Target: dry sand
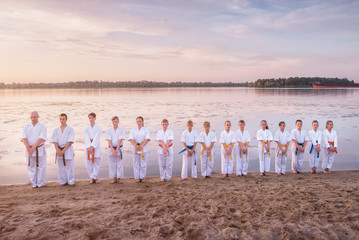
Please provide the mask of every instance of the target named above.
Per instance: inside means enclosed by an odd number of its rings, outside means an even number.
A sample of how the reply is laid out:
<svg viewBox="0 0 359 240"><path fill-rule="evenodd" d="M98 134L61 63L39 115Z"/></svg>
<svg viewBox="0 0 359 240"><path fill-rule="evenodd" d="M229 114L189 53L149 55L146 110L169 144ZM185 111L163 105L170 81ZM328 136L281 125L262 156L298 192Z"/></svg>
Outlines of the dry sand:
<svg viewBox="0 0 359 240"><path fill-rule="evenodd" d="M182 181L177 176L169 183L160 183L158 177L148 178L145 183L135 183L133 179L126 179L120 184L109 184L110 180L102 180L100 184L89 185L87 181L77 181L74 187L67 186L62 187L55 183L48 183L46 188L32 189L29 184L25 185L0 186L0 239L136 239L147 238L156 239L160 238L171 239L359 239L359 171L341 171L330 174L288 174L284 176L277 176L273 173L267 177L261 177L253 172L245 177L232 176L228 179L224 179L218 174L209 179L202 179Z"/></svg>

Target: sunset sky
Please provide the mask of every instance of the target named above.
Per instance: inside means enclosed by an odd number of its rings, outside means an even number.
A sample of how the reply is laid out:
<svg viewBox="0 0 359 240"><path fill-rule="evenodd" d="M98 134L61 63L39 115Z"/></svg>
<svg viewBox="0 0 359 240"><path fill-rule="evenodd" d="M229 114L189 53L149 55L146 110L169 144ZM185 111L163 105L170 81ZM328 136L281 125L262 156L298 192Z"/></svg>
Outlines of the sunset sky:
<svg viewBox="0 0 359 240"><path fill-rule="evenodd" d="M284 0L252 1L185 1L125 0L79 1L62 0L26 1L0 1L0 82L54 82L92 80L115 81L136 81L140 80L159 81L230 81L237 82L254 81L260 78L271 78L299 76L344 77L359 82L359 1L333 1L329 0L315 1Z"/></svg>

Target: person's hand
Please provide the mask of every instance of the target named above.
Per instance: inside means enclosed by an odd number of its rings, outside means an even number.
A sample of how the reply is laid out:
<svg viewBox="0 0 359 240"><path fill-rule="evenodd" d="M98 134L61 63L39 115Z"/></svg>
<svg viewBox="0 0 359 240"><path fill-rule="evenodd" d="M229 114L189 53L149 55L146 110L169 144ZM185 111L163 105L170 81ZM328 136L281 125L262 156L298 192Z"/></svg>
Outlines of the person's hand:
<svg viewBox="0 0 359 240"><path fill-rule="evenodd" d="M29 155L32 155L34 152L36 148L32 147L31 147L28 152L29 152Z"/></svg>
<svg viewBox="0 0 359 240"><path fill-rule="evenodd" d="M193 155L193 151L191 151L187 150L188 156L192 156Z"/></svg>
<svg viewBox="0 0 359 240"><path fill-rule="evenodd" d="M316 149L317 150L315 151L320 152L320 148L317 144Z"/></svg>
<svg viewBox="0 0 359 240"><path fill-rule="evenodd" d="M207 156L210 156L211 155L211 151L207 148L206 147L206 152Z"/></svg>
<svg viewBox="0 0 359 240"><path fill-rule="evenodd" d="M111 149L111 150L113 157L117 157L117 151L113 149Z"/></svg>
<svg viewBox="0 0 359 240"><path fill-rule="evenodd" d="M286 154L287 152L287 150L285 149L280 150L282 151L282 154Z"/></svg>
<svg viewBox="0 0 359 240"><path fill-rule="evenodd" d="M61 150L60 149L56 149L56 152L58 156L62 156L63 154Z"/></svg>

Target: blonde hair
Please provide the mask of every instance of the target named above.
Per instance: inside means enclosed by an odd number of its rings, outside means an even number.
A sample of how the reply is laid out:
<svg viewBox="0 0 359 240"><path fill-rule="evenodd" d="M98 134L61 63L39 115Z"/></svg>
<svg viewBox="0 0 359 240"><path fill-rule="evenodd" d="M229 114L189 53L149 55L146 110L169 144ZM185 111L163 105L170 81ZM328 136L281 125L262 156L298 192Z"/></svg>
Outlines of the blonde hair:
<svg viewBox="0 0 359 240"><path fill-rule="evenodd" d="M168 123L170 122L166 119L164 119L161 121L161 125L163 123Z"/></svg>
<svg viewBox="0 0 359 240"><path fill-rule="evenodd" d="M224 124L229 123L231 124L231 121L230 120L226 120Z"/></svg>

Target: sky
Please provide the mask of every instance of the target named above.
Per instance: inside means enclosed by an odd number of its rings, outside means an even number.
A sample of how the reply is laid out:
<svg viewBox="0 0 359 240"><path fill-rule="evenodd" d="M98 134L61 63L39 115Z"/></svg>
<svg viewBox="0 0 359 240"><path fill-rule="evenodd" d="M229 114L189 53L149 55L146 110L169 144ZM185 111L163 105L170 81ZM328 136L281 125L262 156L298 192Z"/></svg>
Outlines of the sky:
<svg viewBox="0 0 359 240"><path fill-rule="evenodd" d="M359 1L305 0L256 0L252 1L240 0L227 1L201 0L186 1L166 0L97 0L76 1L64 0L0 1L0 82L62 82L92 80L115 81L171 81L251 82L261 78L310 77L344 77L359 82Z"/></svg>

